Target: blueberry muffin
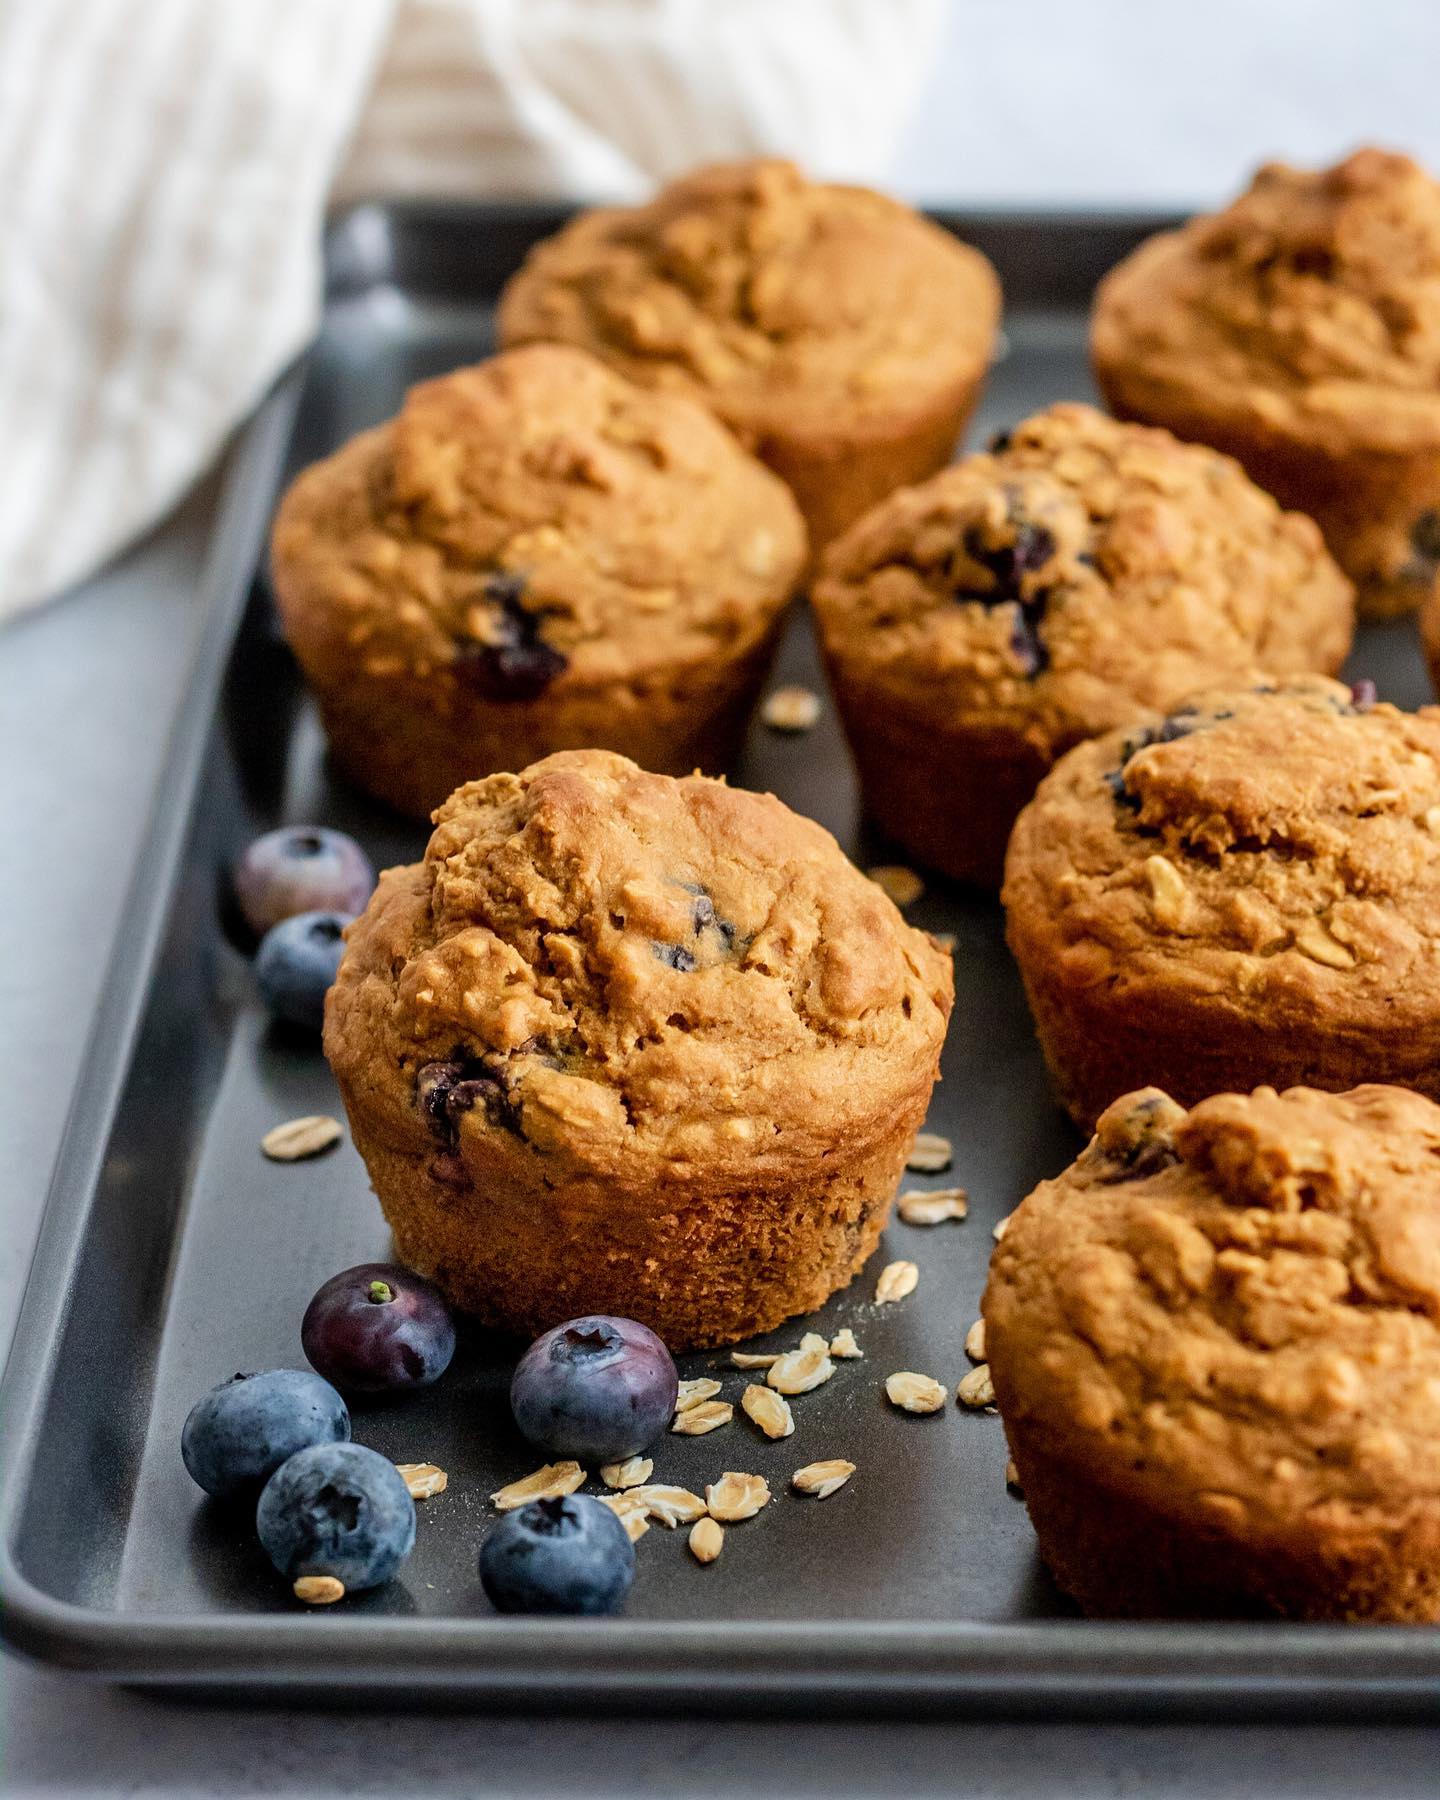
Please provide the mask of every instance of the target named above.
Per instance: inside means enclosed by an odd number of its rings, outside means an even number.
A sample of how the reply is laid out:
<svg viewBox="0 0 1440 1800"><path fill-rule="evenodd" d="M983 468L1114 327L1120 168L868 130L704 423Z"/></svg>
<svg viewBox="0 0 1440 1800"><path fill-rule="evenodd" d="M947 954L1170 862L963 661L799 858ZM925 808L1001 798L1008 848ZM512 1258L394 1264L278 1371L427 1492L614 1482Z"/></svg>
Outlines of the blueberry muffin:
<svg viewBox="0 0 1440 1800"><path fill-rule="evenodd" d="M1278 673L1338 670L1352 641L1353 595L1309 518L1283 512L1226 456L1066 403L1027 420L979 454L883 501L828 551L813 596L829 670L861 777L867 811L911 856L958 879L998 887L1009 829L1040 778L1065 750L1153 707L1164 711L1194 690L1259 668Z"/></svg>
<svg viewBox="0 0 1440 1800"><path fill-rule="evenodd" d="M1230 208L1149 240L1105 279L1097 293L1091 342L1096 377L1119 415L1156 424L1235 455L1262 487L1317 519L1336 558L1358 586L1361 616L1382 617L1410 611L1435 589L1440 572L1440 184L1406 157L1366 148L1322 174L1268 165Z"/></svg>
<svg viewBox="0 0 1440 1800"><path fill-rule="evenodd" d="M925 1115L952 999L951 962L846 860L830 835L776 801L707 779L658 777L611 753L559 753L524 771L465 785L443 805L422 863L387 871L349 941L326 1011L325 1047L400 1256L486 1324L530 1334L584 1312L636 1317L677 1350L735 1341L812 1309L849 1281L876 1246L912 1136Z"/></svg>
<svg viewBox="0 0 1440 1800"><path fill-rule="evenodd" d="M921 479L945 463L974 405L994 348L1000 305L999 283L985 257L892 199L864 189L811 183L789 162L762 160L707 168L671 184L646 206L586 212L534 251L503 293L498 322L503 344L559 340L590 349L631 380L705 401L794 490L817 548L893 487Z"/></svg>
<svg viewBox="0 0 1440 1800"><path fill-rule="evenodd" d="M425 818L461 782L565 748L612 747L659 771L722 770L733 757L806 555L804 529L791 496L705 409L681 395L638 389L579 350L552 345L516 351L412 388L398 416L305 471L286 494L275 527L271 565L285 631L317 698L336 762L357 784L405 812Z"/></svg>
<svg viewBox="0 0 1440 1800"><path fill-rule="evenodd" d="M1306 1620L1440 1622L1440 1107L1410 1091L1369 1084L1340 1095L1301 1088L1214 1096L1187 1113L1155 1088L1127 1095L1106 1110L1093 1143L1059 1179L1043 1183L1016 1211L993 1258L983 1309L991 1379L1042 1555L1061 1586L1091 1614L1120 1617L1281 1615Z"/></svg>
<svg viewBox="0 0 1440 1800"><path fill-rule="evenodd" d="M1160 1085L1183 1104L1265 1082L1342 1091L1368 1078L1440 1094L1440 708L1408 714L1317 676L1285 683L1209 694L1150 722L1082 744L1059 762L1017 820L1006 863L1007 931L1058 1091L1077 1122L1088 1127L1116 1096L1144 1085Z"/></svg>

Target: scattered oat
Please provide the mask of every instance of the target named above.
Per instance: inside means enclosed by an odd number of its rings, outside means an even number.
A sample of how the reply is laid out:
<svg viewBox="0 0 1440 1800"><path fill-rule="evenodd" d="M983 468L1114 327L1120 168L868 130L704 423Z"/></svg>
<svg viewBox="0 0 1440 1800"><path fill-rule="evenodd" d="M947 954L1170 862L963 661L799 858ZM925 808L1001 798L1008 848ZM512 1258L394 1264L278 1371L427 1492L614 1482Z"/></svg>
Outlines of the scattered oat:
<svg viewBox="0 0 1440 1800"><path fill-rule="evenodd" d="M672 1433L683 1435L704 1435L730 1423L733 1418L734 1408L731 1403L706 1400L676 1414L671 1426Z"/></svg>
<svg viewBox="0 0 1440 1800"><path fill-rule="evenodd" d="M679 1385L676 1406L677 1415L685 1412L719 1394L721 1390L721 1382L711 1378L700 1378L692 1380L680 1380Z"/></svg>
<svg viewBox="0 0 1440 1800"><path fill-rule="evenodd" d="M950 1168L953 1152L950 1140L941 1135L923 1131L917 1134L906 1160L906 1168L912 1172L927 1173L937 1173Z"/></svg>
<svg viewBox="0 0 1440 1800"><path fill-rule="evenodd" d="M602 1482L611 1489L625 1490L641 1486L648 1482L653 1471L653 1460L636 1455L618 1464L604 1465L599 1471Z"/></svg>
<svg viewBox="0 0 1440 1800"><path fill-rule="evenodd" d="M803 1351L817 1351L823 1354L828 1354L829 1347L828 1340L820 1334L812 1331L804 1334L800 1342L799 1349Z"/></svg>
<svg viewBox="0 0 1440 1800"><path fill-rule="evenodd" d="M601 1502L612 1510L620 1520L631 1542L637 1542L649 1529L648 1509L643 1501L637 1502L633 1493L618 1493L600 1496Z"/></svg>
<svg viewBox="0 0 1440 1800"><path fill-rule="evenodd" d="M962 1405L975 1409L993 1407L995 1403L995 1392L988 1364L982 1363L969 1372L960 1382L957 1389L957 1398Z"/></svg>
<svg viewBox="0 0 1440 1800"><path fill-rule="evenodd" d="M586 1472L573 1459L543 1466L530 1475L505 1486L491 1495L492 1502L501 1511L512 1510L533 1500L563 1497L575 1492L586 1480Z"/></svg>
<svg viewBox="0 0 1440 1800"><path fill-rule="evenodd" d="M796 1471L792 1477L792 1487L799 1492L823 1500L838 1491L851 1477L855 1471L855 1464L839 1458L814 1462Z"/></svg>
<svg viewBox="0 0 1440 1800"><path fill-rule="evenodd" d="M889 1304L897 1302L912 1293L918 1284L919 1270L914 1261L898 1260L887 1265L881 1272L875 1291L875 1301L880 1304Z"/></svg>
<svg viewBox="0 0 1440 1800"><path fill-rule="evenodd" d="M976 1363L983 1363L986 1359L985 1341L986 1337L984 1319L975 1320L967 1332L964 1342L964 1348L967 1355Z"/></svg>
<svg viewBox="0 0 1440 1800"><path fill-rule="evenodd" d="M293 1591L296 1598L309 1605L330 1605L344 1598L347 1591L342 1581L332 1576L321 1575L317 1576L302 1576L294 1581Z"/></svg>
<svg viewBox="0 0 1440 1800"><path fill-rule="evenodd" d="M960 1187L929 1191L911 1190L901 1194L897 1202L897 1213L902 1222L914 1226L931 1226L950 1220L964 1220L968 1213L968 1193Z"/></svg>
<svg viewBox="0 0 1440 1800"><path fill-rule="evenodd" d="M633 1504L643 1503L651 1519L671 1530L678 1525L692 1523L706 1512L706 1504L699 1496L678 1486L648 1485L613 1498Z"/></svg>
<svg viewBox="0 0 1440 1800"><path fill-rule="evenodd" d="M319 1155L339 1142L343 1134L340 1122L328 1115L306 1115L275 1126L265 1133L261 1140L261 1150L268 1159L285 1162L298 1161Z"/></svg>
<svg viewBox="0 0 1440 1800"><path fill-rule="evenodd" d="M819 696L804 686L793 685L777 688L764 701L761 711L762 720L772 730L785 733L803 733L813 728L820 718L822 706Z"/></svg>
<svg viewBox="0 0 1440 1800"><path fill-rule="evenodd" d="M1005 1483L1007 1488L1016 1494L1020 1494L1022 1490L1017 1467L1013 1459L1008 1459L1005 1466Z"/></svg>
<svg viewBox="0 0 1440 1800"><path fill-rule="evenodd" d="M878 865L867 869L866 873L898 907L906 907L919 900L925 891L923 880L912 870L902 865Z"/></svg>
<svg viewBox="0 0 1440 1800"><path fill-rule="evenodd" d="M901 1410L918 1414L928 1414L940 1411L947 1402L947 1390L943 1385L929 1376L911 1371L900 1371L889 1376L885 1383L885 1392L891 1403Z"/></svg>
<svg viewBox="0 0 1440 1800"><path fill-rule="evenodd" d="M688 1547L698 1562L705 1564L713 1563L721 1554L725 1535L722 1526L712 1517L706 1516L696 1521L689 1534Z"/></svg>
<svg viewBox="0 0 1440 1800"><path fill-rule="evenodd" d="M768 1386L750 1384L742 1395L741 1406L746 1415L772 1440L787 1437L794 1432L794 1418L788 1402Z"/></svg>
<svg viewBox="0 0 1440 1800"><path fill-rule="evenodd" d="M769 1387L784 1395L792 1396L811 1391L831 1378L835 1372L835 1365L828 1355L828 1346L823 1349L798 1349L782 1355L768 1371L766 1379Z"/></svg>
<svg viewBox="0 0 1440 1800"><path fill-rule="evenodd" d="M706 1503L711 1518L727 1522L737 1522L753 1517L768 1504L771 1496L768 1484L763 1476L733 1471L724 1473L718 1483L708 1485L706 1489Z"/></svg>
<svg viewBox="0 0 1440 1800"><path fill-rule="evenodd" d="M852 1329L847 1327L838 1332L829 1345L829 1353L832 1357L842 1359L855 1359L862 1358L864 1353L856 1340Z"/></svg>
<svg viewBox="0 0 1440 1800"><path fill-rule="evenodd" d="M736 1351L731 1353L731 1363L736 1369L747 1370L766 1369L773 1365L780 1358L781 1352L767 1353L747 1353Z"/></svg>
<svg viewBox="0 0 1440 1800"><path fill-rule="evenodd" d="M432 1463L403 1463L395 1465L405 1482L413 1500L422 1501L443 1493L448 1485L448 1474Z"/></svg>
<svg viewBox="0 0 1440 1800"><path fill-rule="evenodd" d="M1003 1216L992 1228L992 1237L997 1243L1003 1239L1014 1214Z"/></svg>

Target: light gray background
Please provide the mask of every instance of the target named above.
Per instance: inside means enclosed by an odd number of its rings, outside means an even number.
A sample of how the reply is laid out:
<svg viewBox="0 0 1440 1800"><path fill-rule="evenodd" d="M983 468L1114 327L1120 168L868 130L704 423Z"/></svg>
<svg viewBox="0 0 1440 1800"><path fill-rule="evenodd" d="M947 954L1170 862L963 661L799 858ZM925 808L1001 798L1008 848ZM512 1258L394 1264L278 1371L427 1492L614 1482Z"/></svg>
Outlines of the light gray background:
<svg viewBox="0 0 1440 1800"><path fill-rule="evenodd" d="M6 1658L0 1662L0 1784L7 1795L729 1795L1055 1795L1296 1796L1433 1794L1440 1737L1428 1729L799 1725L276 1715L189 1708L96 1688ZM1405 146L1440 169L1440 0L956 0L927 96L895 168L895 186L917 197L990 203L1200 203L1224 195L1260 156L1318 163L1367 138ZM0 633L0 1340L9 1334L43 1196L149 798L199 623L191 597L214 488L204 485L163 535L126 559L122 586L81 593Z"/></svg>

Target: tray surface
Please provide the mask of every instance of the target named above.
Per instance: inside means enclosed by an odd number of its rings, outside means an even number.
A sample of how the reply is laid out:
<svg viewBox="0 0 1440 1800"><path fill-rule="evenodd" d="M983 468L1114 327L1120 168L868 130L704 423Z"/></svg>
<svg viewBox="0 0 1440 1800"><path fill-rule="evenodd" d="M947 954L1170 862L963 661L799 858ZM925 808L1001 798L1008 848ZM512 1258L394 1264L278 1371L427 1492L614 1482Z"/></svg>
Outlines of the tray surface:
<svg viewBox="0 0 1440 1800"><path fill-rule="evenodd" d="M493 1489L538 1464L511 1426L505 1397L515 1345L471 1333L439 1388L398 1405L355 1408L355 1437L397 1460L439 1462L450 1490L421 1508L417 1549L398 1580L329 1614L300 1614L242 1523L203 1502L178 1461L179 1426L196 1396L235 1369L302 1363L297 1326L308 1295L337 1268L387 1254L388 1238L353 1147L298 1166L266 1163L257 1146L268 1126L301 1113L342 1111L321 1055L269 1028L216 917L220 871L249 836L280 821L319 820L354 832L380 865L419 856L426 836L330 779L317 726L258 582L246 601L282 459L293 469L393 411L408 383L487 352L493 295L528 244L561 216L548 210L413 206L352 212L332 234L326 325L303 375L288 381L252 428L211 570L213 617L62 1157L6 1388L3 1584L8 1635L24 1648L103 1675L176 1684L462 1693L497 1700L806 1706L1003 1704L1034 1709L1247 1708L1371 1702L1428 1707L1440 1696L1440 1639L1432 1632L1285 1627L1101 1626L1080 1621L1040 1567L1022 1504L1006 1492L1000 1420L956 1408L918 1419L886 1405L883 1376L909 1367L953 1385L970 1366L961 1345L982 1293L994 1222L1079 1145L1052 1101L997 906L934 883L908 916L956 936L957 1005L929 1123L955 1142L954 1170L905 1185L967 1187L970 1219L925 1230L893 1222L869 1267L822 1314L770 1335L766 1348L851 1325L866 1355L796 1402L794 1437L771 1445L743 1420L698 1440L667 1436L653 1452L657 1479L699 1489L731 1467L766 1474L777 1498L758 1519L731 1530L718 1565L696 1566L680 1533L650 1530L623 1622L497 1621L480 1592L475 1564ZM995 369L972 442L1053 399L1093 397L1084 361L1084 310L1095 276L1158 221L981 219L956 222L998 262L1007 287L1007 352ZM821 820L862 863L885 856L860 825L852 774L832 709L799 739L754 730L735 778ZM1405 706L1429 698L1410 623L1366 630L1351 666ZM787 1492L792 1469L834 1455L858 1465L851 1484L823 1504ZM823 689L807 620L795 618L775 675ZM896 1307L872 1304L877 1271L897 1255L920 1264L919 1290ZM682 1374L714 1372L736 1402L747 1380L720 1352L684 1358Z"/></svg>

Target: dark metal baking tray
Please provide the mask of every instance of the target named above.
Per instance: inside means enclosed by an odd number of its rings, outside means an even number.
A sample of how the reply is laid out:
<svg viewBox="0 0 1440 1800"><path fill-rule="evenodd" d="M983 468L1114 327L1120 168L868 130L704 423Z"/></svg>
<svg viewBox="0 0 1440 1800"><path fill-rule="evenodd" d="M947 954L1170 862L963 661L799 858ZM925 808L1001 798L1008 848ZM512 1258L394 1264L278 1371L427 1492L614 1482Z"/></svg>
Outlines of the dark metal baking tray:
<svg viewBox="0 0 1440 1800"><path fill-rule="evenodd" d="M703 1439L666 1438L656 1453L657 1477L698 1488L730 1466L766 1473L778 1497L761 1517L730 1532L721 1562L701 1570L678 1534L654 1528L638 1548L640 1574L623 1621L505 1620L492 1615L477 1585L476 1558L492 1489L536 1464L509 1424L504 1394L513 1347L472 1335L441 1387L404 1405L360 1411L356 1436L399 1460L435 1460L450 1472L450 1491L423 1507L417 1550L397 1582L326 1613L301 1613L237 1523L202 1503L177 1457L180 1423L195 1396L234 1369L300 1361L298 1316L317 1283L340 1266L386 1252L386 1236L353 1149L292 1167L264 1162L257 1141L271 1123L339 1105L320 1054L268 1029L217 915L223 865L250 834L283 820L322 819L357 833L381 864L418 855L425 837L329 778L316 723L276 629L260 571L264 531L282 474L392 411L407 383L487 351L493 297L528 245L563 217L553 209L410 205L353 210L330 233L325 326L313 351L257 414L236 459L202 597L209 617L62 1150L4 1387L0 1587L7 1640L34 1655L109 1679L243 1695L649 1708L1324 1716L1440 1712L1440 1634L1424 1629L1095 1624L1078 1619L1039 1567L1023 1508L1005 1489L1002 1429L993 1415L901 1416L880 1392L884 1373L910 1367L955 1383L984 1279L993 1223L1077 1148L1049 1095L995 904L933 885L911 916L955 935L959 998L930 1123L955 1140L955 1171L913 1185L965 1184L973 1201L969 1221L921 1231L895 1223L866 1275L825 1309L825 1329L853 1325L866 1356L797 1404L794 1438L769 1445L742 1421ZM994 373L975 439L1054 398L1089 396L1082 323L1095 278L1159 219L947 217L997 262L1007 287L1007 351ZM737 779L774 790L868 860L844 746L829 713L814 734L789 740L754 731ZM1367 630L1353 665L1406 705L1426 697L1412 626ZM788 1495L787 1475L802 1462L841 1454L859 1465L851 1484L823 1504ZM900 1306L873 1307L875 1271L902 1253L921 1265L919 1290ZM782 648L779 676L822 685L803 615ZM686 1374L725 1362L700 1355Z"/></svg>

